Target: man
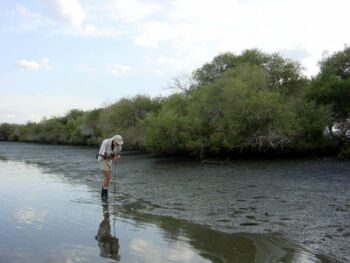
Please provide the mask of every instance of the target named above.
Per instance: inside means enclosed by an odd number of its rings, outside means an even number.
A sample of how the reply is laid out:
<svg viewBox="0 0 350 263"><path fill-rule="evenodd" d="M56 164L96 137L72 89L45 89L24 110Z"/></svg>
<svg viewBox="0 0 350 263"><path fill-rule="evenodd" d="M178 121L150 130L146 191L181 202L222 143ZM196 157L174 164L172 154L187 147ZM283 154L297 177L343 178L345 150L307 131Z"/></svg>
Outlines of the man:
<svg viewBox="0 0 350 263"><path fill-rule="evenodd" d="M99 167L102 172L104 177L103 184L101 192L101 196L103 197L107 197L108 195L108 188L112 170L112 160L119 160L120 158L120 153L122 149L123 142L123 138L119 135L116 135L111 138L107 139L104 139L101 145L98 158L98 163Z"/></svg>

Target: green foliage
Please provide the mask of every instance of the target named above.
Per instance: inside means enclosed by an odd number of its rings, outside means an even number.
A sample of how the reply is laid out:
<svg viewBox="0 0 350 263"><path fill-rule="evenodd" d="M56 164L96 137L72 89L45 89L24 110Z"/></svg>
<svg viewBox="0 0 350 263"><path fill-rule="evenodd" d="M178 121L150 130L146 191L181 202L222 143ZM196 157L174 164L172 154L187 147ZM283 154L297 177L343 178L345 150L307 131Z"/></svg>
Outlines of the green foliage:
<svg viewBox="0 0 350 263"><path fill-rule="evenodd" d="M319 147L327 143L326 137L324 135L325 128L329 122L330 117L329 108L326 106L321 105L317 105L314 101L308 101L304 99L297 99L292 102L291 110L295 112L296 116L297 124L297 128L296 135L293 139L293 147L301 150L314 149Z"/></svg>
<svg viewBox="0 0 350 263"><path fill-rule="evenodd" d="M205 85L211 83L222 75L224 71L237 65L238 61L237 60L237 56L229 52L218 55L218 56L215 57L211 63L207 63L201 67L201 68L194 71L193 76L194 80L198 82L199 85Z"/></svg>
<svg viewBox="0 0 350 263"><path fill-rule="evenodd" d="M170 154L188 150L187 149L188 130L191 124L186 117L187 100L185 95L181 94L174 94L166 99L163 103L163 105L159 112L151 112L142 123L145 134L144 144L147 149L151 151L160 152L166 154Z"/></svg>
<svg viewBox="0 0 350 263"><path fill-rule="evenodd" d="M330 127L334 126L340 128L341 132L341 136L337 138L334 135L333 138L342 141L342 143L349 140L349 137L345 135L350 131L350 56L350 47L346 47L344 50L337 52L330 56L323 59L320 63L321 69L319 74L313 79L307 94L309 100L315 100L318 104L330 106L331 116L328 126Z"/></svg>
<svg viewBox="0 0 350 263"><path fill-rule="evenodd" d="M189 153L202 157L206 154L219 154L223 152L246 152L263 153L270 150L277 151L314 151L322 147L326 147L327 139L324 133L325 127L335 123L348 124L350 109L350 83L349 48L321 61L321 73L310 82L302 73L302 69L299 62L284 58L277 54L268 54L256 49L246 50L239 55L223 53L193 72L190 83L184 85L179 79L173 84L182 92L163 98L150 98L146 96L137 96L133 98L124 98L104 108L88 111L72 110L63 116L44 119L38 123L28 123L24 125L0 124L0 140L12 140L54 143L99 145L102 140L118 133L122 135L127 149L145 149L155 152L166 154ZM346 156L349 150L343 143L342 156Z"/></svg>
<svg viewBox="0 0 350 263"><path fill-rule="evenodd" d="M143 144L143 139L144 133L140 124L140 123L145 117L148 112L156 112L160 109L161 101L157 99L152 100L152 99L146 96L137 96L132 99L123 99L115 103L103 110L100 116L99 121L99 126L102 131L102 136L106 138L111 136L117 133L123 134L124 140L128 142L128 148L141 148Z"/></svg>
<svg viewBox="0 0 350 263"><path fill-rule="evenodd" d="M273 54L268 56L265 66L268 75L269 85L271 89L275 89L280 92L289 95L297 95L302 93L308 82L305 76L302 75L302 68L300 63L292 60L283 58L277 54Z"/></svg>
<svg viewBox="0 0 350 263"><path fill-rule="evenodd" d="M174 95L165 100L159 114L150 114L144 123L146 128L145 137L145 145L149 150L167 153L186 151L202 155L206 153L214 154L224 150L233 151L246 151L263 152L269 149L281 149L296 146L305 148L316 141L320 141L327 119L327 110L312 103L304 101L300 95L287 94L280 89L272 89L266 66L256 65L255 61L259 61L265 57L257 57L260 53L251 51L246 53L242 63L237 66L227 69L213 81L206 81L192 90L189 96L185 93ZM247 63L248 59L252 59L255 63Z"/></svg>
<svg viewBox="0 0 350 263"><path fill-rule="evenodd" d="M62 119L62 118L55 117L47 120L42 121L39 125L40 125L41 129L40 138L44 141L42 142L55 144L60 143L67 140L68 134L67 136L64 132L64 123ZM21 140L26 140L22 136Z"/></svg>
<svg viewBox="0 0 350 263"><path fill-rule="evenodd" d="M238 56L239 64L250 63L248 64L255 65L260 65L258 66L265 65L268 61L268 57L269 55L264 53L261 51L257 49L250 49L248 50L244 50L240 56Z"/></svg>
<svg viewBox="0 0 350 263"><path fill-rule="evenodd" d="M338 156L340 159L349 160L350 160L350 144L345 144L340 150L338 154Z"/></svg>
<svg viewBox="0 0 350 263"><path fill-rule="evenodd" d="M309 97L317 102L322 105L329 105L332 111L333 123L346 120L350 114L350 78L344 80L338 79L335 75L331 75L325 80L317 79L313 81L312 85L308 94Z"/></svg>
<svg viewBox="0 0 350 263"><path fill-rule="evenodd" d="M240 67L245 64L259 66L265 71L269 88L288 95L292 94L293 95L300 94L307 84L307 79L302 73L302 68L300 63L289 59L284 58L277 54L272 54L272 55L264 53L256 49L249 50L245 50L241 55L236 56L229 52L220 55L214 58L212 62L206 64L193 72L193 79L197 82L198 86L208 85L217 79L226 71L231 68Z"/></svg>
<svg viewBox="0 0 350 263"><path fill-rule="evenodd" d="M23 126L19 126L18 128L20 135L20 139L23 141L40 141L40 137L39 137L41 130L40 131L40 126L37 124L32 122L28 122L27 124Z"/></svg>
<svg viewBox="0 0 350 263"><path fill-rule="evenodd" d="M189 108L189 114L193 119L195 130L198 135L196 140L193 142L195 146L200 147L198 150L203 151L203 149L212 152L216 152L225 148L231 150L245 150L249 149L258 151L262 151L267 148L283 147L289 140L295 129L295 117L282 102L279 93L269 90L267 86L267 82L264 76L264 72L260 67L243 65L243 66L225 72L220 79L210 85L200 88L193 95Z"/></svg>
<svg viewBox="0 0 350 263"><path fill-rule="evenodd" d="M320 73L317 78L322 78L333 75L340 79L345 80L349 78L350 76L350 47L345 46L344 50L336 52L330 56L323 58L320 62Z"/></svg>
<svg viewBox="0 0 350 263"><path fill-rule="evenodd" d="M11 134L13 134L15 130L15 126L7 123L4 123L0 125L0 140L5 141L11 140L10 139Z"/></svg>
<svg viewBox="0 0 350 263"><path fill-rule="evenodd" d="M80 127L80 131L83 136L85 136L86 142L87 144L92 145L98 144L98 143L102 141L102 131L100 127L99 122L100 116L103 110L101 109L96 109L89 111L85 112L82 118Z"/></svg>

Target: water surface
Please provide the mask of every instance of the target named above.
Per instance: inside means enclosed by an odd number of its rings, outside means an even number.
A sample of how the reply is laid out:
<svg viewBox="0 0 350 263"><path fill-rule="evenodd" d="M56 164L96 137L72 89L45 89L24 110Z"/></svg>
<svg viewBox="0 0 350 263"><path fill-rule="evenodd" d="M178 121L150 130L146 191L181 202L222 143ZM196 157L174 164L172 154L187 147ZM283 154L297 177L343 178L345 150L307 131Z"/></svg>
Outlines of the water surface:
<svg viewBox="0 0 350 263"><path fill-rule="evenodd" d="M125 154L116 167L108 203L100 201L99 192L101 178L94 158L97 148L11 143L0 143L0 170L1 174L0 199L0 262L53 262L224 262L347 262L349 257L349 178L348 173L349 163L319 160L237 161L230 165L206 165L187 160L153 158L142 154Z"/></svg>

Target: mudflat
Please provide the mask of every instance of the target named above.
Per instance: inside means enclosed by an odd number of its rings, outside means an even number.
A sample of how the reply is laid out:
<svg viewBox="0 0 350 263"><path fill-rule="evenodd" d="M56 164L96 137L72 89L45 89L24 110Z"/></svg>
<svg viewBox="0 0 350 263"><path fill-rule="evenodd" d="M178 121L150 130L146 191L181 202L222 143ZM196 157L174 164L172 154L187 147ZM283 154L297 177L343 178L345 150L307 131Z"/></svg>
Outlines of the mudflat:
<svg viewBox="0 0 350 263"><path fill-rule="evenodd" d="M119 224L114 237L118 238L119 249L116 260L124 261L146 257L146 251L153 251L150 257L177 258L179 262L229 262L237 259L241 262L279 262L346 262L350 260L349 248L350 240L349 224L350 212L350 178L349 173L350 163L331 160L300 159L266 160L238 160L225 165L203 164L191 160L175 158L156 158L143 154L126 153L120 162L115 164L109 201L103 204L99 197L101 179L95 158L96 149L87 147L58 146L22 143L0 143L1 169L1 224L3 229L0 242L0 259L11 259L5 262L20 262L20 253L11 252L10 247L22 247L22 254L29 256L31 250L35 254L57 259L68 251L73 255L91 259L94 254L99 261L104 259L96 235L101 224L113 227L113 220ZM174 255L183 255L188 251L188 258L181 258ZM49 234L56 233L55 238L49 240ZM32 238L32 242L24 241L22 237ZM156 246L149 240L159 240ZM126 240L137 240L130 244Z"/></svg>

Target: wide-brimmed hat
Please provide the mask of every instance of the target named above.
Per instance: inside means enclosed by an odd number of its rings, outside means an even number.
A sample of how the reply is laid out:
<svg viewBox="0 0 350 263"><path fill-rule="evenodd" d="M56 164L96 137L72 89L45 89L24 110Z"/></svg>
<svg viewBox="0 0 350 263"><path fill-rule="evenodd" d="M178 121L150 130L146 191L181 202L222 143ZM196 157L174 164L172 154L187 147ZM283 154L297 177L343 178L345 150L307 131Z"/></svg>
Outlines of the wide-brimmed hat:
<svg viewBox="0 0 350 263"><path fill-rule="evenodd" d="M112 137L112 140L117 142L119 145L123 145L124 141L123 143L123 139L121 135L116 135Z"/></svg>

